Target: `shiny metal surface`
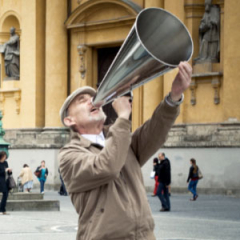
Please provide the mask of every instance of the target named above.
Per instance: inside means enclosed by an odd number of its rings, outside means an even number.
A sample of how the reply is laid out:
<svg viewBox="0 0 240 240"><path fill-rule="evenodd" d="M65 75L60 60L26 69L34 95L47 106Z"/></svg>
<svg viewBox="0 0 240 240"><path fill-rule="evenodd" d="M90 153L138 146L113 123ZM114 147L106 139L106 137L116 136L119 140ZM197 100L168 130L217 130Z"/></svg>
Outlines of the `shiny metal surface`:
<svg viewBox="0 0 240 240"><path fill-rule="evenodd" d="M96 95L93 101L93 106L102 106L110 102L116 97L121 96L151 80L177 67L181 61L188 61L191 59L193 51L193 44L192 39L188 31L182 22L172 14L163 9L157 8L148 8L143 10L139 13L131 30L110 67L99 87Z"/></svg>

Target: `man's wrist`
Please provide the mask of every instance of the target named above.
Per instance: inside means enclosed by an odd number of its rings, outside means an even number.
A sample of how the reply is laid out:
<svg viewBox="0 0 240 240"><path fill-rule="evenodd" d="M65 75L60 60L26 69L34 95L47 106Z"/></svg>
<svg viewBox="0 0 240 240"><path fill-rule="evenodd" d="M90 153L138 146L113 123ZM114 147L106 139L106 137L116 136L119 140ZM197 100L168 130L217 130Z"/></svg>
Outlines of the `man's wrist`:
<svg viewBox="0 0 240 240"><path fill-rule="evenodd" d="M182 94L178 101L174 101L171 97L171 92L165 97L165 102L166 100L167 104L173 107L178 106L183 102L184 98L184 94L182 92Z"/></svg>
<svg viewBox="0 0 240 240"><path fill-rule="evenodd" d="M171 91L169 94L170 97L173 102L178 102L181 98L182 97L182 93L178 94L180 93L177 94Z"/></svg>
<svg viewBox="0 0 240 240"><path fill-rule="evenodd" d="M131 115L128 114L122 114L118 115L119 118L123 118L124 119L129 120L129 116Z"/></svg>

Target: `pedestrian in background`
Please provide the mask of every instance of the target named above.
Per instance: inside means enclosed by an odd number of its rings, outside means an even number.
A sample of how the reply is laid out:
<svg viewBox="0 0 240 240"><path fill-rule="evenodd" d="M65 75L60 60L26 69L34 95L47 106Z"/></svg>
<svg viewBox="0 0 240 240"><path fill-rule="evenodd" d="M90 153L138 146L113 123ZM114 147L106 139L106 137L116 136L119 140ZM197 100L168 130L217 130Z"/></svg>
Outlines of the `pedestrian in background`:
<svg viewBox="0 0 240 240"><path fill-rule="evenodd" d="M152 196L155 197L153 196L157 196L157 191L159 183L158 180L159 165L159 161L158 158L154 158L153 161L153 172L155 172L155 177L154 175L155 183L155 184Z"/></svg>
<svg viewBox="0 0 240 240"><path fill-rule="evenodd" d="M4 215L7 215L6 208L7 201L9 189L7 185L6 176L6 175L10 176L12 173L12 168L11 170L8 166L8 163L6 162L7 156L6 152L2 151L0 153L0 192L2 192L2 196L0 208L0 213Z"/></svg>
<svg viewBox="0 0 240 240"><path fill-rule="evenodd" d="M66 196L69 194L67 193L65 185L63 180L59 169L58 170L59 174L61 183L60 190L58 193L61 195Z"/></svg>
<svg viewBox="0 0 240 240"><path fill-rule="evenodd" d="M193 195L193 196L194 197L189 200L194 201L198 198L197 190L197 186L199 178L198 173L199 173L199 169L197 165L196 164L196 160L193 158L191 158L190 161L191 166L189 170L189 174L188 176L187 183L189 182L188 189ZM189 181L190 180L190 183Z"/></svg>
<svg viewBox="0 0 240 240"><path fill-rule="evenodd" d="M21 176L21 183L23 186L24 193L25 192L30 192L33 187L33 175L31 170L27 164L25 164L24 163L23 168L19 176L20 178Z"/></svg>
<svg viewBox="0 0 240 240"><path fill-rule="evenodd" d="M40 183L40 191L43 195L44 191L44 187L48 174L48 170L45 165L45 161L43 159L41 162L41 166L39 166L36 170L36 172L40 172L40 174L38 178L38 179Z"/></svg>
<svg viewBox="0 0 240 240"><path fill-rule="evenodd" d="M171 167L170 162L168 158L166 158L164 153L159 153L159 157L158 155L160 161L158 179L159 183L158 187L157 194L161 202L162 208L159 210L162 212L166 211L170 211L171 208L169 194L169 188L168 188L171 182Z"/></svg>

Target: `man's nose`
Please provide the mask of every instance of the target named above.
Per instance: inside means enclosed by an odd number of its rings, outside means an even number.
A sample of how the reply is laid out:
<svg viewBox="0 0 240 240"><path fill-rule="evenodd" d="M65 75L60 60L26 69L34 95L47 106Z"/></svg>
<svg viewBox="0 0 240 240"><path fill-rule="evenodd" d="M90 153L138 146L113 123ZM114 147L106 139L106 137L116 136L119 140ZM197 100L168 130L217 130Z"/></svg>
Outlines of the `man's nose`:
<svg viewBox="0 0 240 240"><path fill-rule="evenodd" d="M91 105L92 105L93 99L93 97L90 97L88 100L88 104Z"/></svg>

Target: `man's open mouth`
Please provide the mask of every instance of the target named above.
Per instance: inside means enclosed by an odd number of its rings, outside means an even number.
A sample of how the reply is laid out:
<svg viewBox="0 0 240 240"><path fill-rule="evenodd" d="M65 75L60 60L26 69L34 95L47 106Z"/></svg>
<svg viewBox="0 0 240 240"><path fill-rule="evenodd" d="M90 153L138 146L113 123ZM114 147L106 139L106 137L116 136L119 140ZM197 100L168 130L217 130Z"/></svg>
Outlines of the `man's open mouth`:
<svg viewBox="0 0 240 240"><path fill-rule="evenodd" d="M94 107L89 111L92 112L99 110L99 108Z"/></svg>

